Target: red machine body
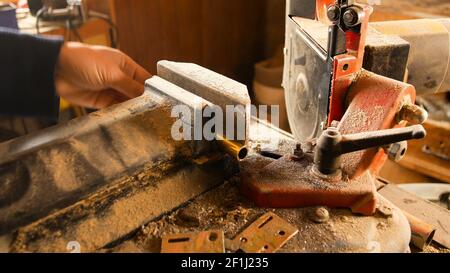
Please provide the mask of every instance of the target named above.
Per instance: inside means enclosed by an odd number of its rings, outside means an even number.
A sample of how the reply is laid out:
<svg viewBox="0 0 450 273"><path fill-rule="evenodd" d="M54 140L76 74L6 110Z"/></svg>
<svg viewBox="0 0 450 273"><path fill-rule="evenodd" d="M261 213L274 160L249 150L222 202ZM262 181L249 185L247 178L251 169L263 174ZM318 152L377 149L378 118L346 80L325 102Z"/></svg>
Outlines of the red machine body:
<svg viewBox="0 0 450 273"><path fill-rule="evenodd" d="M287 155L276 161L271 163L259 170L244 169L242 177L242 190L244 194L258 205L263 207L282 208L302 207L320 205L351 208L353 212L365 215L371 215L375 213L377 205L377 198L374 175L380 170L387 158L386 152L381 148L373 148L343 155L342 160L342 176L338 177L319 175L313 172L313 160L312 155L306 154L301 157ZM369 6L353 4L349 1L317 0L316 20L330 24L328 12L331 6L336 5L339 10L353 8L360 12L359 22L355 27L341 28L345 34L345 52L332 56L332 83L330 92L327 126L336 126L341 134L350 134L370 132L394 128L404 127L406 122L397 120L397 114L406 103L414 103L416 94L413 86L366 71L362 68L370 15L373 9ZM342 15L335 21L334 26L342 24ZM339 42L330 38L329 44ZM328 53L330 56L330 44ZM309 142L314 144L315 140Z"/></svg>

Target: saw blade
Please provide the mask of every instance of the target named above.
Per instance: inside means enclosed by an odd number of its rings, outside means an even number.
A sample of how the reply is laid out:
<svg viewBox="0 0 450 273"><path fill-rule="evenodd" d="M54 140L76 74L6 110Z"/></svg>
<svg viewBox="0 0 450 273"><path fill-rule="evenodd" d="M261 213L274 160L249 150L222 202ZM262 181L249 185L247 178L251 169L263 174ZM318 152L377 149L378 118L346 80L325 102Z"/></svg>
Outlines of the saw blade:
<svg viewBox="0 0 450 273"><path fill-rule="evenodd" d="M285 85L285 94L288 117L292 132L298 141L303 141L318 137L322 132L327 120L332 76L328 68L326 51L318 44L299 26L292 21L288 30L288 52L286 61L287 63L286 69L287 69Z"/></svg>

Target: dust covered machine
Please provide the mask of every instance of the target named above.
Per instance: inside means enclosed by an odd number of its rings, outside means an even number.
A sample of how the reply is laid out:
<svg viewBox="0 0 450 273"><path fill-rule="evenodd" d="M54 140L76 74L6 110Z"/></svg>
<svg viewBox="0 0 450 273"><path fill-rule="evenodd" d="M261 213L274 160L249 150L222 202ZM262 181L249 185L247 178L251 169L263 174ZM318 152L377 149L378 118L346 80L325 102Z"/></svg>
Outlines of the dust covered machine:
<svg viewBox="0 0 450 273"><path fill-rule="evenodd" d="M162 61L158 63L158 74L147 81L145 94L141 97L46 130L0 144L0 232L8 252L67 252L74 243L83 252L93 252L115 247L126 241L138 230L152 227L152 237L162 238L162 252L232 252L240 250L246 252L410 252L410 241L422 248L431 242L436 229L397 207L379 191L386 185L376 175L387 159L401 160L407 149L406 140L424 138L426 133L421 124L427 119L427 112L415 104L416 94L443 92L449 85L448 65L450 42L448 20L422 20L394 23L390 22L368 23L373 7L351 1L318 0L314 1L287 0L284 85L291 135L252 115L251 101L246 86L195 64ZM434 51L443 53L423 58L421 38L414 32L414 28L427 29L439 44ZM198 231L195 244L173 246L165 236L170 232L194 229ZM178 222L156 225L171 214L195 223L187 228L174 227ZM186 209L195 205L193 214L210 213L203 219L186 216ZM232 106L232 125L219 118L218 112L227 113ZM214 136L205 138L203 130L209 124ZM204 233L206 228L215 229L214 233ZM240 216L227 217L232 211ZM248 226L259 215L263 217ZM426 73L417 72L424 67Z"/></svg>

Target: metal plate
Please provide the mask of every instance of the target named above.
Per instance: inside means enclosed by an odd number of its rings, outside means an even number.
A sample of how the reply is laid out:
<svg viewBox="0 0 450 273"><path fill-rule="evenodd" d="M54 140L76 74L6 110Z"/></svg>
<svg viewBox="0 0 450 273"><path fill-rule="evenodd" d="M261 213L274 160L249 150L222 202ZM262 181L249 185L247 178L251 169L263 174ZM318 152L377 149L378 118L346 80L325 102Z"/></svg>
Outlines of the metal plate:
<svg viewBox="0 0 450 273"><path fill-rule="evenodd" d="M246 253L273 253L280 249L289 240L298 233L298 229L294 227L272 212L269 212L261 217L253 223L250 226L234 239L234 243L240 245L239 249L240 249Z"/></svg>
<svg viewBox="0 0 450 273"><path fill-rule="evenodd" d="M286 103L289 121L292 131L297 140L302 141L316 137L320 135L322 131L321 124L326 122L327 118L331 83L331 73L328 71L326 51L315 41L298 25L290 19L288 23L288 55L286 60L288 72L285 75L285 89Z"/></svg>
<svg viewBox="0 0 450 273"><path fill-rule="evenodd" d="M224 235L223 231L208 231L195 234L182 234L165 236L162 240L161 253L225 253Z"/></svg>

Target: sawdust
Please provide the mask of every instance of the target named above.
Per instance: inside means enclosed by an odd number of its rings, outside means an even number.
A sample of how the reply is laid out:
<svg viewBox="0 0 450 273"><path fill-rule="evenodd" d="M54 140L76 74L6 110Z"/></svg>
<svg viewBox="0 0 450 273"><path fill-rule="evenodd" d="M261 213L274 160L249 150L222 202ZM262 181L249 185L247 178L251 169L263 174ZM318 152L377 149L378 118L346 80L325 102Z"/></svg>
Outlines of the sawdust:
<svg viewBox="0 0 450 273"><path fill-rule="evenodd" d="M115 182L110 187L100 190L93 195L74 205L50 215L26 227L20 229L11 247L11 252L28 252L32 251L47 252L65 252L67 243L71 240L78 241L85 251L102 248L104 245L117 239L124 230L131 230L135 229L134 223L136 218L145 218L149 213L142 209L152 202L152 208L158 208L158 202L148 200L145 192L156 186L156 182L174 168L173 164L163 162L158 164L148 166L135 175L122 177ZM108 218L97 214L108 211ZM77 227L72 229L70 226ZM131 196L135 198L126 198Z"/></svg>
<svg viewBox="0 0 450 273"><path fill-rule="evenodd" d="M450 250L440 246L436 244L433 244L429 246L422 252L427 253L445 253L450 254ZM418 250L417 252L419 252Z"/></svg>
<svg viewBox="0 0 450 273"><path fill-rule="evenodd" d="M268 211L272 211L291 224L299 229L299 233L282 248L279 252L327 252L334 251L353 252L358 251L365 252L369 251L368 246L372 240L378 240L378 233L388 234L390 225L396 220L389 217L371 217L367 218L355 216L348 210L327 209L330 213L330 220L323 223L316 223L311 215L316 212L318 208L288 209L271 209L257 208L240 194L238 187L240 179L234 178L223 185L199 197L185 207L167 215L159 220L146 225L130 240L133 247L137 246L140 251L155 253L160 252L161 239L164 235L186 233L195 233L208 230L223 230L227 239L232 239L257 219ZM118 248L108 249L109 252L120 252L122 248L121 244ZM350 244L348 242L361 242Z"/></svg>
<svg viewBox="0 0 450 273"><path fill-rule="evenodd" d="M170 234L186 233L195 232L199 230L203 230L224 229L226 238L233 238L240 231L241 227L249 224L249 219L257 220L255 219L266 211L262 209L253 209L252 205L242 197L235 186L238 180L237 177L231 181L227 182L217 190L201 196L188 206L183 208L164 217L160 220L149 224L142 228L133 240L139 247L148 252L159 252L159 243L162 236Z"/></svg>

